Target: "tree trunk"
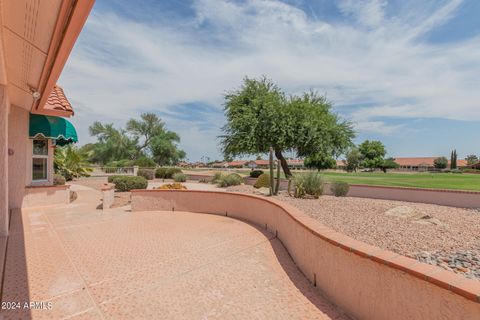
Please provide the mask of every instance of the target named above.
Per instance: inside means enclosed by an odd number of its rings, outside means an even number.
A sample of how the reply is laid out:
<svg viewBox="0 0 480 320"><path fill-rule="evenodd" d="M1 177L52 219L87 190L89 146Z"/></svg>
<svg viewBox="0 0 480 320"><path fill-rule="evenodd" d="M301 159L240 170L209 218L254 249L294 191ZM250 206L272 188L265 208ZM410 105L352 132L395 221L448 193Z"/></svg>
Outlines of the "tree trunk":
<svg viewBox="0 0 480 320"><path fill-rule="evenodd" d="M283 156L281 150L277 149L275 149L275 155L278 160L279 160L283 170L286 177L287 178L291 177L292 175L290 170L288 166L288 164L286 160Z"/></svg>

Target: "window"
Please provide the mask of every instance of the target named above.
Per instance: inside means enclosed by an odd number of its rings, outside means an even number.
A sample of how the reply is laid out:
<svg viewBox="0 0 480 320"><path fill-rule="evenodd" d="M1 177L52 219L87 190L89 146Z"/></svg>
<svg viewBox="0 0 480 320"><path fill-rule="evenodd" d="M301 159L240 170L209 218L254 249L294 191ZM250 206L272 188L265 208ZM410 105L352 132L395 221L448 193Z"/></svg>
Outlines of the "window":
<svg viewBox="0 0 480 320"><path fill-rule="evenodd" d="M36 138L33 142L33 148L32 171L32 180L35 181L47 180L48 178L47 172L48 160L48 141L44 139L41 140Z"/></svg>

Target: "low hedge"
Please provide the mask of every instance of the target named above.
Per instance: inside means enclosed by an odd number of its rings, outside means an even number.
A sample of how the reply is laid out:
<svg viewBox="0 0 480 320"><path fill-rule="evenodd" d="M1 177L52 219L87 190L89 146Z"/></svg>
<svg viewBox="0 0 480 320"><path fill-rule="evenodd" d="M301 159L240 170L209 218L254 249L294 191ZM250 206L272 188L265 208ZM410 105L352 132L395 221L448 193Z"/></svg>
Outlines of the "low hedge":
<svg viewBox="0 0 480 320"><path fill-rule="evenodd" d="M172 179L174 174L178 173L182 173L182 170L178 168L172 168L162 167L155 170L155 177L159 179Z"/></svg>
<svg viewBox="0 0 480 320"><path fill-rule="evenodd" d="M148 180L153 180L155 177L155 170L153 169L139 169L137 173L137 176L139 176L143 177Z"/></svg>
<svg viewBox="0 0 480 320"><path fill-rule="evenodd" d="M148 185L148 183L147 179L141 176L116 176L112 181L115 185L115 190L121 192L130 191L134 189L146 189Z"/></svg>
<svg viewBox="0 0 480 320"><path fill-rule="evenodd" d="M107 181L108 179L108 183L114 183L114 180L119 177L123 177L119 175L111 175L113 176L108 176Z"/></svg>
<svg viewBox="0 0 480 320"><path fill-rule="evenodd" d="M257 178L265 172L262 170L252 170L253 171L250 171L249 175L251 176L249 177L256 178Z"/></svg>

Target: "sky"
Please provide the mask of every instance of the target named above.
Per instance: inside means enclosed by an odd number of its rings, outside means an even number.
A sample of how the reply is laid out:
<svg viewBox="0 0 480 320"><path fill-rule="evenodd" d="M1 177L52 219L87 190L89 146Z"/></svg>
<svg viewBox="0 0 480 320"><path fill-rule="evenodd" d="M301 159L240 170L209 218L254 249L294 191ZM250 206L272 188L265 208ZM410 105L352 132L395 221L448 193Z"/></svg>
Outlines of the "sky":
<svg viewBox="0 0 480 320"><path fill-rule="evenodd" d="M223 105L225 93L238 88L245 76L254 77L266 76L274 81L288 94L298 94L311 89L326 95L333 104L335 112L353 123L357 134L355 142L359 143L366 139L380 140L385 144L389 156L448 156L455 147L460 157L470 154L480 154L480 46L480 0L400 0L396 1L378 0L228 0L97 0L59 81L75 110L72 120L79 134L80 145L96 141L88 132L88 128L95 120L121 127L129 119L145 112L154 112L164 120L169 130L177 131L181 138L180 148L186 151L189 162L203 158L223 159L218 145L221 128L225 123Z"/></svg>

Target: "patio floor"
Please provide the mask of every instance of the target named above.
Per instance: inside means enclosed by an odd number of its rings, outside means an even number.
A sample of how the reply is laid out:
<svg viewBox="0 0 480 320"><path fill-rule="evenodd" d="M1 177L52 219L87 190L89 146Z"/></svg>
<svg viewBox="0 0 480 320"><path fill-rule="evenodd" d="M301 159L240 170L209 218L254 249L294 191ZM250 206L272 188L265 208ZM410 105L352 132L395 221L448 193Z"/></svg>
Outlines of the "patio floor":
<svg viewBox="0 0 480 320"><path fill-rule="evenodd" d="M279 241L253 226L240 221L220 216L179 212L129 212L128 207L102 211L96 209L100 202L101 193L86 186L73 186L79 198L69 206L32 209L14 213L11 222L11 234L8 241L2 296L2 302L19 302L18 310L1 310L0 319L133 319L342 319L344 315L336 309L313 288L299 271ZM35 306L25 308L24 302L37 302Z"/></svg>

